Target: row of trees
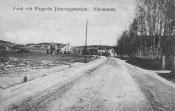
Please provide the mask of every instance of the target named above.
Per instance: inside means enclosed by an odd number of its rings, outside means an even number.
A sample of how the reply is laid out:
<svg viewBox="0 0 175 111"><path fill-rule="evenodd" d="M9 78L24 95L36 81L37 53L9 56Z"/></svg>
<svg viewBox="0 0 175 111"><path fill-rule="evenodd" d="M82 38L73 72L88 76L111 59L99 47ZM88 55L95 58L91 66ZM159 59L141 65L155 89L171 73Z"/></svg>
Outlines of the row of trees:
<svg viewBox="0 0 175 111"><path fill-rule="evenodd" d="M157 58L162 60L162 69L166 68L165 67L165 55L174 55L174 51L175 31L175 1L173 0L137 0L137 4L135 16L133 19L133 21L130 25L128 30L123 31L121 37L117 42L117 53L121 56L126 56L142 58L149 59L153 59Z"/></svg>

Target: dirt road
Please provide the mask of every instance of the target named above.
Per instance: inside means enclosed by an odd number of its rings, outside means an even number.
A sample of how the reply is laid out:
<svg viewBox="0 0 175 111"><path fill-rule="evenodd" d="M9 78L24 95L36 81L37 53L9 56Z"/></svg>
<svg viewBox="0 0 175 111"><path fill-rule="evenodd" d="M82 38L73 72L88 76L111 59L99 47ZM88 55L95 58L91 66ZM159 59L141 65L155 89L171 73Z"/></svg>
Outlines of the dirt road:
<svg viewBox="0 0 175 111"><path fill-rule="evenodd" d="M80 67L73 68L48 76L20 85L22 86L17 86L4 90L0 91L0 102L1 110L26 111L30 110L31 111L150 111L155 110L148 98L146 94L141 91L143 89L139 86L143 83L136 80L139 80L133 77L134 70L139 70L141 69L136 69L130 66L123 61L117 59L111 58L106 58L104 57L99 60L92 62Z"/></svg>

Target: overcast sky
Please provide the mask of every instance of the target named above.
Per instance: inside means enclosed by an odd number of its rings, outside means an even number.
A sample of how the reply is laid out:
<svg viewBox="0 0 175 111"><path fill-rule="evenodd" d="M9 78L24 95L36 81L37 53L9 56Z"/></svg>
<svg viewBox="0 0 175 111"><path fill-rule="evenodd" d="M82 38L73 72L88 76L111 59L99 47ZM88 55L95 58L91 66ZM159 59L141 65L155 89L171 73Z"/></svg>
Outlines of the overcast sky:
<svg viewBox="0 0 175 111"><path fill-rule="evenodd" d="M101 40L101 45L110 45L112 46L116 44L117 38L121 35L123 30L128 29L129 25L132 21L134 15L135 7L135 0L0 0L0 40L5 40L10 41L16 43L24 44L29 43L52 42L61 43L65 43L63 44L69 43L75 46L80 45L84 45L85 41L86 31L86 21L88 18L88 45L99 45ZM54 7L67 8L80 8L80 7L89 9L87 11L76 11L72 12L64 11L55 12ZM115 8L116 11L110 11L106 12L104 11L94 11L94 7L105 8ZM34 11L34 7L45 8L49 7L53 9L52 11ZM14 7L23 7L23 11L17 10L13 10ZM32 11L28 11L24 8L32 7Z"/></svg>

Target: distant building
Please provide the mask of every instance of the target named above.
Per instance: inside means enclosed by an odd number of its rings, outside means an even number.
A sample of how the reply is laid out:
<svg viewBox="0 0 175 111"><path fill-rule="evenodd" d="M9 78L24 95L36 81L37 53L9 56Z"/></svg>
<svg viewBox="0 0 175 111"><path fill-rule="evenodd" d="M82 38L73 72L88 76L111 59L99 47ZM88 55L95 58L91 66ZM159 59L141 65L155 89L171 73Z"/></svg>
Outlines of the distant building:
<svg viewBox="0 0 175 111"><path fill-rule="evenodd" d="M87 47L86 50L86 55L97 55L98 53L98 52L97 48L93 47ZM85 55L83 54L85 54L85 50L84 47L74 47L73 50L73 54Z"/></svg>
<svg viewBox="0 0 175 111"><path fill-rule="evenodd" d="M31 53L41 53L46 54L47 52L47 48L43 46L39 46L37 47L33 45L28 46L21 48L24 49L30 52Z"/></svg>
<svg viewBox="0 0 175 111"><path fill-rule="evenodd" d="M74 53L72 54L82 55L83 53L83 48L81 47L74 47L72 52Z"/></svg>
<svg viewBox="0 0 175 111"><path fill-rule="evenodd" d="M14 44L10 46L9 47L10 50L11 48L10 52L12 52L16 53L17 52L21 49L20 45L16 44Z"/></svg>
<svg viewBox="0 0 175 111"><path fill-rule="evenodd" d="M60 50L58 45L54 43L53 43L47 46L47 54L55 54L59 53Z"/></svg>
<svg viewBox="0 0 175 111"><path fill-rule="evenodd" d="M28 43L28 44L25 45L27 46L34 46L36 44L32 43Z"/></svg>
<svg viewBox="0 0 175 111"><path fill-rule="evenodd" d="M108 52L109 52L111 56L115 56L115 52L113 48L111 49L109 49Z"/></svg>
<svg viewBox="0 0 175 111"><path fill-rule="evenodd" d="M94 47L91 47L87 48L87 53L90 55L97 55L98 53L98 49Z"/></svg>
<svg viewBox="0 0 175 111"><path fill-rule="evenodd" d="M60 53L65 54L69 54L73 53L73 46L72 46L68 43L69 44L61 45L60 46Z"/></svg>
<svg viewBox="0 0 175 111"><path fill-rule="evenodd" d="M7 46L5 50L9 51L11 49Z"/></svg>
<svg viewBox="0 0 175 111"><path fill-rule="evenodd" d="M101 55L102 55L107 52L107 50L103 48L98 48L98 54Z"/></svg>

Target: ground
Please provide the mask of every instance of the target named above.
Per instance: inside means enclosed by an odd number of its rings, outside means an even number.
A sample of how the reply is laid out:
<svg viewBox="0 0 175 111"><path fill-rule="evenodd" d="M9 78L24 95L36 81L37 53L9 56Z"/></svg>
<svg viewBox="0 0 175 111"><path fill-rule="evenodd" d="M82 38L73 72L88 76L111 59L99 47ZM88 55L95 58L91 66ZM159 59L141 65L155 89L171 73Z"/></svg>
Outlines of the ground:
<svg viewBox="0 0 175 111"><path fill-rule="evenodd" d="M83 65L82 61L84 61L84 56L80 55L63 54L57 55L39 54L34 54L16 53L7 53L5 57L0 56L0 90L4 89L23 83L23 79L26 75L29 82L30 81L56 72L70 68L70 64L72 68L73 67L80 65ZM91 60L90 59L90 58L93 59L91 56L87 56L87 61ZM3 64L3 70L1 67Z"/></svg>
<svg viewBox="0 0 175 111"><path fill-rule="evenodd" d="M142 69L131 65L122 60L110 57L101 57L100 59L90 62L86 64L71 68L52 74L36 79L32 81L11 87L0 91L0 109L3 111L5 110L10 111L24 111L28 110L33 111L171 111L175 110L175 85L172 83L160 77L155 73L151 71Z"/></svg>

